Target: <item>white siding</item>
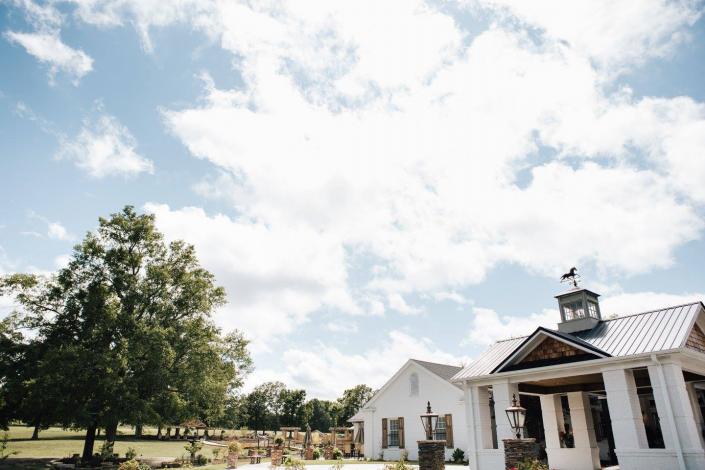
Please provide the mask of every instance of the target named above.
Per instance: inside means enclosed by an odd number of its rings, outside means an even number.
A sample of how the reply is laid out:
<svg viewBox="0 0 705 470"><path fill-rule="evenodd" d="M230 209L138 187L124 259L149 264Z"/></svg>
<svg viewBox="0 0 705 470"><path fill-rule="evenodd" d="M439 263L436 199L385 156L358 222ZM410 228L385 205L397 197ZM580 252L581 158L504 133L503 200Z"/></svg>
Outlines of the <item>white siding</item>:
<svg viewBox="0 0 705 470"><path fill-rule="evenodd" d="M404 416L405 426L404 433L405 447L409 460L418 460L417 441L425 439L425 433L419 416L426 411L426 402L430 401L434 413L441 415L452 414L453 424L453 449L446 449L446 459L450 458L454 448L460 448L467 452L467 438L466 419L463 398L463 391L410 360L395 377L363 410L365 435L365 456L372 459L397 460L400 456L400 449L394 448L382 449L382 418L394 419ZM418 395L411 397L410 380L413 373L418 375Z"/></svg>

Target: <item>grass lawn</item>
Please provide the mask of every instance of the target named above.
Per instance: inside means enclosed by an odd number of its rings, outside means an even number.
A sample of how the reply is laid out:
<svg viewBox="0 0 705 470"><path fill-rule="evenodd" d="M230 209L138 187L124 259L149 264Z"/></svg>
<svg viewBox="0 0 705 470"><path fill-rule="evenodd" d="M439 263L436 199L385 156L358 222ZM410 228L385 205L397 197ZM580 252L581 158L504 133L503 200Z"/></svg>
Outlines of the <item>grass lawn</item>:
<svg viewBox="0 0 705 470"><path fill-rule="evenodd" d="M69 457L73 454L82 453L85 431L65 430L53 427L40 432L38 440L31 440L33 428L22 426L10 426L8 433L9 441L9 450L17 453L4 462L0 462L0 469L4 470L12 468L27 470L34 470L40 468L44 468L44 464L53 458ZM128 427L121 427L118 431L118 437L113 451L123 456L129 447L135 448L138 456L147 457L171 457L176 458L186 455L185 441L135 440L133 434L133 430ZM200 453L209 458L213 457L212 451L213 447L204 445ZM96 439L94 452L99 452L105 438L101 436ZM145 429L144 434L149 435L157 434L155 429ZM241 464L248 464L249 460L241 459ZM226 466L212 466L213 469L220 469ZM225 449L221 448L221 456ZM212 467L199 467L203 469Z"/></svg>

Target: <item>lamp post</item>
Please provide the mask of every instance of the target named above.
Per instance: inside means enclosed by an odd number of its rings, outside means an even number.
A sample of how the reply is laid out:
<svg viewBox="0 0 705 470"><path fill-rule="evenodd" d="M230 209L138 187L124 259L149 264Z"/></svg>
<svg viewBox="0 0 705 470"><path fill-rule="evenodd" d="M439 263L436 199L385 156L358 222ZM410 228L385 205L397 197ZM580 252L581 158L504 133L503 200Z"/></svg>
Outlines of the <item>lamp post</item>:
<svg viewBox="0 0 705 470"><path fill-rule="evenodd" d="M430 401L428 401L427 406L426 413L420 415L421 420L425 430L427 440L434 440L434 436L437 425L439 415L432 412Z"/></svg>
<svg viewBox="0 0 705 470"><path fill-rule="evenodd" d="M521 439L521 430L524 426L526 414L526 409L521 406L518 401L515 393L513 396L512 405L508 407L505 411L509 421L511 428L515 431L517 439Z"/></svg>

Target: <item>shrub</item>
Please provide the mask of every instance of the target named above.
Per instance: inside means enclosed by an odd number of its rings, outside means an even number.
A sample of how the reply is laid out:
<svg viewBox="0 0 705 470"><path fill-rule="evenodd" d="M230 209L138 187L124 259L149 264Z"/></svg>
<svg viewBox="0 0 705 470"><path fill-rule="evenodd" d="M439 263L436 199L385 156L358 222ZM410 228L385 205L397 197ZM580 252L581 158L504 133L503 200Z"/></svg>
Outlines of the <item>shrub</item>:
<svg viewBox="0 0 705 470"><path fill-rule="evenodd" d="M10 455L14 455L18 453L17 451L12 452L8 450L9 443L9 438L7 433L4 433L2 439L0 439L0 461L7 459Z"/></svg>
<svg viewBox="0 0 705 470"><path fill-rule="evenodd" d="M132 459L122 463L118 468L118 470L151 470L151 468L147 465L139 462L136 460Z"/></svg>
<svg viewBox="0 0 705 470"><path fill-rule="evenodd" d="M526 459L517 465L517 470L549 470L549 466L536 459Z"/></svg>
<svg viewBox="0 0 705 470"><path fill-rule="evenodd" d="M277 437L274 441L275 445L279 446L283 445L284 441L281 437Z"/></svg>
<svg viewBox="0 0 705 470"><path fill-rule="evenodd" d="M288 457L284 460L283 464L286 469L291 470L305 470L305 466L303 461L295 458L293 457Z"/></svg>
<svg viewBox="0 0 705 470"><path fill-rule="evenodd" d="M102 444L102 445L100 449L100 456L102 460L112 459L113 455L113 449L114 443L106 441Z"/></svg>
<svg viewBox="0 0 705 470"><path fill-rule="evenodd" d="M200 454L195 457L195 462L194 460L195 465L202 466L208 464L208 459L202 454Z"/></svg>
<svg viewBox="0 0 705 470"><path fill-rule="evenodd" d="M388 464L384 466L384 470L412 470L413 468L411 465L407 464L404 458L403 457L398 460L398 461L391 464Z"/></svg>
<svg viewBox="0 0 705 470"><path fill-rule="evenodd" d="M453 453L452 455L452 459L454 463L461 463L463 462L465 458L465 454L463 450L459 448L456 448Z"/></svg>
<svg viewBox="0 0 705 470"><path fill-rule="evenodd" d="M239 454L243 451L244 447L239 441L234 440L229 442L228 447L228 452L231 453L235 453Z"/></svg>
<svg viewBox="0 0 705 470"><path fill-rule="evenodd" d="M132 447L128 447L127 451L125 453L125 457L129 460L133 460L137 455L137 454L136 450Z"/></svg>
<svg viewBox="0 0 705 470"><path fill-rule="evenodd" d="M191 442L190 442L186 445L184 447L187 452L189 452L191 461L194 461L197 452L201 450L202 446L202 444L198 441L193 441Z"/></svg>
<svg viewBox="0 0 705 470"><path fill-rule="evenodd" d="M338 460L338 459L342 459L343 455L342 451L338 448L334 448L332 453L333 459Z"/></svg>
<svg viewBox="0 0 705 470"><path fill-rule="evenodd" d="M335 463L331 465L331 469L334 470L341 470L343 467L344 466L342 458L337 458Z"/></svg>
<svg viewBox="0 0 705 470"><path fill-rule="evenodd" d="M313 454L312 456L314 460L316 460L320 459L321 455L321 453L320 449L316 448L313 449Z"/></svg>

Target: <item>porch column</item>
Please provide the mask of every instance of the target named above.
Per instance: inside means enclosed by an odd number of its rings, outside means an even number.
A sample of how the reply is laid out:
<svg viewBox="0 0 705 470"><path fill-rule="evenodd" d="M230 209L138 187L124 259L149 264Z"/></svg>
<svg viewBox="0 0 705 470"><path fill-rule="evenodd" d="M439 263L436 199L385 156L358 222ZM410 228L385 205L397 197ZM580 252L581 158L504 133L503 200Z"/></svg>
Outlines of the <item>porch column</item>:
<svg viewBox="0 0 705 470"><path fill-rule="evenodd" d="M618 459L620 451L631 451L648 448L648 444L644 425L632 370L621 368L603 370L602 374L606 392L608 405L615 443Z"/></svg>
<svg viewBox="0 0 705 470"><path fill-rule="evenodd" d="M503 439L515 439L516 435L510 424L506 414L506 410L512 403L514 394L519 401L518 384L513 384L506 381L497 382L492 384L497 435L498 447L503 450Z"/></svg>
<svg viewBox="0 0 705 470"><path fill-rule="evenodd" d="M690 400L691 406L692 407L696 423L696 427L700 430L704 429L703 428L704 422L704 418L702 414L700 406L698 402L697 391L693 383L688 383L686 386ZM700 437L701 444L705 449L705 438L703 438L702 432L697 433Z"/></svg>
<svg viewBox="0 0 705 470"><path fill-rule="evenodd" d="M564 431L563 414L560 399L560 395L540 395L540 401L546 445L546 449L550 461L550 451L553 449L561 449L560 432Z"/></svg>
<svg viewBox="0 0 705 470"><path fill-rule="evenodd" d="M600 469L599 449L596 442L592 412L588 395L583 392L572 392L567 394L569 405L575 449L579 455L580 463L580 468ZM575 470L579 465L575 465Z"/></svg>
<svg viewBox="0 0 705 470"><path fill-rule="evenodd" d="M687 469L705 468L705 454L701 443L700 430L697 426L693 410L686 386L681 365L671 362L657 363L648 366L650 380L659 417L659 421L666 448L682 452L685 463Z"/></svg>
<svg viewBox="0 0 705 470"><path fill-rule="evenodd" d="M470 399L465 402L470 404L468 411L472 414L468 418L469 443L473 450L488 449L492 449L492 435L490 411L490 394L487 387L474 387L469 387L467 391Z"/></svg>

